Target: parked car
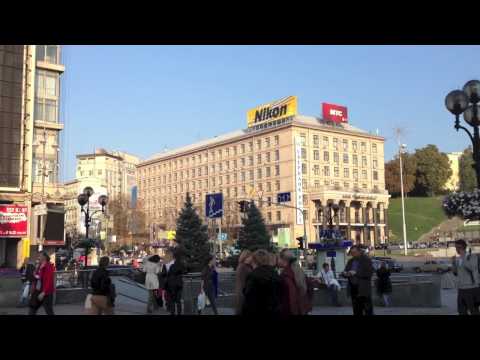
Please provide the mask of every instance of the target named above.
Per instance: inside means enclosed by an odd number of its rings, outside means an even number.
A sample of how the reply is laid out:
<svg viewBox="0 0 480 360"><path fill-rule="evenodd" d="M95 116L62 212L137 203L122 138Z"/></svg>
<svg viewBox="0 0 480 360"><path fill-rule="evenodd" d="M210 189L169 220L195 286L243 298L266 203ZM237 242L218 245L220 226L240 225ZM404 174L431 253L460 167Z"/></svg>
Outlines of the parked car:
<svg viewBox="0 0 480 360"><path fill-rule="evenodd" d="M452 265L447 262L435 260L430 260L432 261L428 261L423 264L419 266L414 267L414 271L418 273L425 272L431 272L444 273L452 270Z"/></svg>
<svg viewBox="0 0 480 360"><path fill-rule="evenodd" d="M399 263L393 259L389 257L373 257L372 260L376 260L377 261L382 262L382 261L386 263L388 269L392 272L401 272L403 269L403 265Z"/></svg>

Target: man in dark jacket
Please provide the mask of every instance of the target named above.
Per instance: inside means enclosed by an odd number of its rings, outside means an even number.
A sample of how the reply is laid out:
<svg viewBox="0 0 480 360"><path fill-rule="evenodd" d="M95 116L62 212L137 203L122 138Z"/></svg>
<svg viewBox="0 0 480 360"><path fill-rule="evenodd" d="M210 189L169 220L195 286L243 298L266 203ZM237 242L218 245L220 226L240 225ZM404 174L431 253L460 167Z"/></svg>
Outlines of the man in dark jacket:
<svg viewBox="0 0 480 360"><path fill-rule="evenodd" d="M250 316L267 315L272 315L277 316L281 314L281 306L282 282L280 277L273 266L269 265L270 257L267 251L263 250L257 250L253 255L253 266L254 270L247 275L244 291L244 300L242 310L242 315Z"/></svg>
<svg viewBox="0 0 480 360"><path fill-rule="evenodd" d="M353 315L373 315L372 292L371 280L374 271L371 259L363 252L359 246L355 245L351 247L350 252L352 258L348 261L342 276L348 278L348 290L352 299Z"/></svg>
<svg viewBox="0 0 480 360"><path fill-rule="evenodd" d="M168 249L165 253L165 264L163 265L161 278L166 295L166 306L171 315L175 315L175 308L178 315L181 315L182 309L181 303L183 286L183 277L185 270L181 262L176 259L176 256L172 250Z"/></svg>
<svg viewBox="0 0 480 360"><path fill-rule="evenodd" d="M114 315L115 288L112 282L107 269L110 262L109 257L101 257L98 268L93 272L90 284L91 286L91 306L87 313L91 315Z"/></svg>

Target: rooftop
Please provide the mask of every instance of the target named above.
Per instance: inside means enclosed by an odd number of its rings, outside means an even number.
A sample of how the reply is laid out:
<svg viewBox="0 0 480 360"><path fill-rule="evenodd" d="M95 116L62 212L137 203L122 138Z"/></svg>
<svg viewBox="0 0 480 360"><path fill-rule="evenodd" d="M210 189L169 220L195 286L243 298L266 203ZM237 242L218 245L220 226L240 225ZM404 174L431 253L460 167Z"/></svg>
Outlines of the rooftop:
<svg viewBox="0 0 480 360"><path fill-rule="evenodd" d="M151 161L169 157L221 142L235 139L252 133L248 128L231 132L211 138L178 148L157 153L144 160L140 165ZM326 130L337 130L364 135L377 137L380 138L380 136L371 134L364 130L355 127L347 123L333 123L327 122L320 118L311 116L296 115L293 120L293 124L301 125L314 126L323 128Z"/></svg>

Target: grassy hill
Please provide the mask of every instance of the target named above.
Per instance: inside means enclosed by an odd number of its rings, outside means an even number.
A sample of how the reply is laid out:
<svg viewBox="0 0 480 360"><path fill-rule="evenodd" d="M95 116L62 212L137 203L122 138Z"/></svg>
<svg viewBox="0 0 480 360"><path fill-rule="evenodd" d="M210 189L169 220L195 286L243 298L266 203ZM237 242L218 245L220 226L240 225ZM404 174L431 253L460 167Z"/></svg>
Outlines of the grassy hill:
<svg viewBox="0 0 480 360"><path fill-rule="evenodd" d="M423 197L410 197L405 199L405 212L407 232L407 241L416 241L422 235L428 232L434 227L438 225L447 219L441 207L443 197L433 197L429 198ZM392 232L391 241L403 240L402 219L401 202L400 198L390 199L388 214L388 220L390 228Z"/></svg>

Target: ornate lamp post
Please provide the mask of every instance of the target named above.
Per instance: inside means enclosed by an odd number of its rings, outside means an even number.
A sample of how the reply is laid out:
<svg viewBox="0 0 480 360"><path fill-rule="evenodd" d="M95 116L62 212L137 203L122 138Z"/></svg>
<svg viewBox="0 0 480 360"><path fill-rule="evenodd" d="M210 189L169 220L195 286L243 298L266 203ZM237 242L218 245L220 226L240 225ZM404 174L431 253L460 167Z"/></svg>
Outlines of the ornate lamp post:
<svg viewBox="0 0 480 360"><path fill-rule="evenodd" d="M477 179L477 188L480 188L480 137L479 133L480 117L480 105L477 104L480 102L480 80L470 80L464 85L463 90L453 90L446 96L445 103L446 107L455 117L455 124L454 126L457 131L461 129L465 131L471 140L473 148L473 153L474 167ZM464 121L473 128L473 134L466 128L460 125L460 116L463 112Z"/></svg>
<svg viewBox="0 0 480 360"><path fill-rule="evenodd" d="M108 201L108 196L104 195L99 196L98 201L102 208L100 212L100 210L94 211L90 214L89 203L89 198L93 195L94 191L92 187L87 187L83 189L83 193L78 195L77 200L81 208L81 212L85 213L85 219L86 237L87 241L89 237L89 229L92 219L93 215L99 212L105 213L105 207ZM88 254L85 254L85 266L87 266L87 258ZM86 209L84 208L86 204Z"/></svg>

